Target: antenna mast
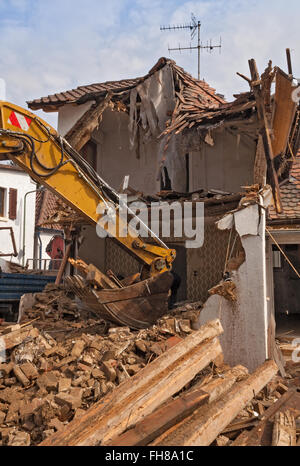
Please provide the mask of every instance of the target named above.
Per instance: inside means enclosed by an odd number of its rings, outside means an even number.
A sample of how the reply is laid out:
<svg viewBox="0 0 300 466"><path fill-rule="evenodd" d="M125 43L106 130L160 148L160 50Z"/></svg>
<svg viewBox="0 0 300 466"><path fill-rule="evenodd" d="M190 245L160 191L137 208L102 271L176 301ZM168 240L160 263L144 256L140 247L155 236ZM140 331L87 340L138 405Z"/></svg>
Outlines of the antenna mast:
<svg viewBox="0 0 300 466"><path fill-rule="evenodd" d="M168 47L169 54L172 51L177 51L188 50L193 51L191 50L197 49L198 53L198 80L200 80L200 55L201 49L205 49L210 53L215 48L219 48L220 54L222 45L221 42L221 37L219 45L212 45L211 39L207 46L202 45L200 38L200 34L201 22L195 18L194 14L192 12L191 17L191 23L189 24L162 26L160 28L161 31L173 30L188 29L191 31L191 40L193 40L197 31L197 45L195 46L190 45L189 47L181 47L179 43L179 48L172 48Z"/></svg>

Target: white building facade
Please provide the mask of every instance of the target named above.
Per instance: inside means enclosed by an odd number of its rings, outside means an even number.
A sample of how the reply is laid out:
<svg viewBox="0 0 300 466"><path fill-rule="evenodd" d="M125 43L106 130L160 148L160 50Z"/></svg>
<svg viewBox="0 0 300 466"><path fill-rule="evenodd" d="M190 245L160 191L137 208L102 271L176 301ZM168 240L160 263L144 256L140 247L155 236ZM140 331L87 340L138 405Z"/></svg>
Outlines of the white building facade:
<svg viewBox="0 0 300 466"><path fill-rule="evenodd" d="M25 266L28 259L32 259L34 255L35 214L36 196L37 185L28 175L17 166L1 162L0 167L0 258L9 261L11 260L16 263Z"/></svg>

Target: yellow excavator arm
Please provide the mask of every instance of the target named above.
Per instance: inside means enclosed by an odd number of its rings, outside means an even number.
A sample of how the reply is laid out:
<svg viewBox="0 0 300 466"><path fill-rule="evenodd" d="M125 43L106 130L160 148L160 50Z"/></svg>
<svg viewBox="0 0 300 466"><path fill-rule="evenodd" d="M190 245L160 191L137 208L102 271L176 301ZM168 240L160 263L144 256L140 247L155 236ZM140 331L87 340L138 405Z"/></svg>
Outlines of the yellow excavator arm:
<svg viewBox="0 0 300 466"><path fill-rule="evenodd" d="M80 154L73 149L49 124L30 112L11 103L0 101L0 159L10 159L16 163L34 179L37 183L45 186L83 216L88 222L96 225L104 214L106 208L113 205L116 209L115 226L109 221L102 227L142 263L148 267L150 275L154 275L170 270L176 255L175 250L170 249L156 236L152 234L158 244L150 244L143 241L141 237L137 238L118 210L119 202L119 194L105 182ZM126 235L121 235L117 233L127 231Z"/></svg>

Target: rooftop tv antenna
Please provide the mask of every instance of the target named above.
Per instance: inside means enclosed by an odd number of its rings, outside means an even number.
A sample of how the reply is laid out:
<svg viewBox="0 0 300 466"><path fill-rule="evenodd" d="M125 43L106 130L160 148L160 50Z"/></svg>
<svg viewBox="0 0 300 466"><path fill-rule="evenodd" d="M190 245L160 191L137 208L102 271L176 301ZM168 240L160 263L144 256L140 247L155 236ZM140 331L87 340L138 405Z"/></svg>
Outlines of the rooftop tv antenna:
<svg viewBox="0 0 300 466"><path fill-rule="evenodd" d="M198 78L200 81L200 53L202 49L206 49L210 54L215 48L219 48L219 52L221 53L221 48L222 46L221 41L221 37L220 40L219 45L212 45L211 39L206 45L202 45L202 43L200 40L200 34L201 22L196 19L193 13L191 15L191 23L187 24L167 26L161 26L160 29L161 31L172 30L189 29L191 32L191 40L193 40L197 32L198 34L197 41L197 45L193 46L191 45L188 47L181 47L179 43L179 48L172 48L168 47L169 54L172 51L177 51L188 50L193 51L191 50L197 49L198 53Z"/></svg>

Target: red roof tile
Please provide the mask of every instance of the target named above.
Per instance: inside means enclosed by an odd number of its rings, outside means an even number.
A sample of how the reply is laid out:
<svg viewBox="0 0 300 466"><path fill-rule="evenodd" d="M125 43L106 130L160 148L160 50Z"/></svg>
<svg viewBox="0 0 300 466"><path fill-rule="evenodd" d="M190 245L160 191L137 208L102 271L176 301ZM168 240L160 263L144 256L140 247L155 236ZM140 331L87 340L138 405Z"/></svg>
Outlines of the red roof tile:
<svg viewBox="0 0 300 466"><path fill-rule="evenodd" d="M300 150L295 158L295 159L291 168L290 173L289 181L284 183L280 188L283 210L282 214L277 214L275 209L273 206L269 208L269 216L270 220L289 219L293 219L300 218Z"/></svg>
<svg viewBox="0 0 300 466"><path fill-rule="evenodd" d="M38 191L36 197L36 215L35 220L36 226L43 226L43 224L48 218L53 216L57 211L57 203L59 199L57 196L47 189L43 189L45 190ZM46 228L51 228L52 227L56 229L62 229L61 225L50 225Z"/></svg>

